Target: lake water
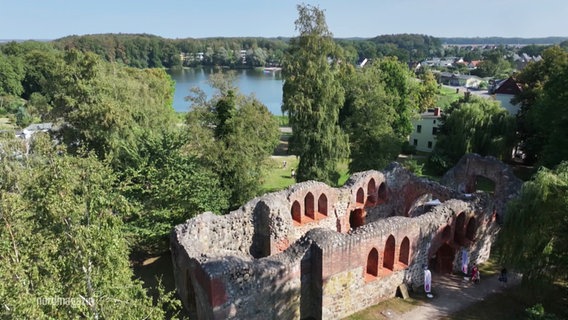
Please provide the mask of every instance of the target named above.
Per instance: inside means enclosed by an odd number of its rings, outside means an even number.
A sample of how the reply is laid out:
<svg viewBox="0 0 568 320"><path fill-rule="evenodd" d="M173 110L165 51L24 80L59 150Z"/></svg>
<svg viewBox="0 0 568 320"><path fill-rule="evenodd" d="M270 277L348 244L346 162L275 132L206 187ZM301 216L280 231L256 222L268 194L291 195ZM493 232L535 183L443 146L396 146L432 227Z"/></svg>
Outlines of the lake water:
<svg viewBox="0 0 568 320"><path fill-rule="evenodd" d="M281 71L267 71L255 69L245 69L241 70L232 70L235 74L235 84L241 93L247 95L254 94L258 100L265 104L271 113L277 115L281 115L282 93L283 79L282 81ZM206 93L209 99L213 95L214 91L208 84L208 80L211 73L218 72L212 68L190 68L192 69L173 70L169 70L168 74L176 81L173 105L176 112L185 112L189 111L190 102L184 100L190 93L189 89L193 87L199 87Z"/></svg>

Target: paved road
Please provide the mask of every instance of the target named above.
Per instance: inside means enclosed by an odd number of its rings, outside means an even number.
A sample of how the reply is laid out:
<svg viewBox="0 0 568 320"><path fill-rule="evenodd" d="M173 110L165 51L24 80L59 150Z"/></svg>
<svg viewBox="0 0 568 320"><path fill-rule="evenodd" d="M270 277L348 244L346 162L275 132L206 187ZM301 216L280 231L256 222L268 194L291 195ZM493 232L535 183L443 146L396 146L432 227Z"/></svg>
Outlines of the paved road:
<svg viewBox="0 0 568 320"><path fill-rule="evenodd" d="M406 313L401 315L400 319L409 320L427 320L438 319L442 317L449 316L454 313L465 308L474 303L485 299L488 295L499 292L504 289L503 284L498 281L498 275L482 278L479 284L473 284L469 281L465 280L462 276L452 275L447 275L441 276L433 275L432 286L432 293L434 293L434 298ZM514 286L520 284L521 276L514 274L509 274L509 281L507 286Z"/></svg>

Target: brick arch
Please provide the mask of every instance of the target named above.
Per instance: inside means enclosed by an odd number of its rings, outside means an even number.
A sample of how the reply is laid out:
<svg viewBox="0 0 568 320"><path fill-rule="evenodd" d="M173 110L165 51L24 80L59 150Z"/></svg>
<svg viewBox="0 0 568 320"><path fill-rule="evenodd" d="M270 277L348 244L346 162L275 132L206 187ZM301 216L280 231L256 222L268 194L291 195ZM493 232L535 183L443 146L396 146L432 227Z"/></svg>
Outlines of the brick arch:
<svg viewBox="0 0 568 320"><path fill-rule="evenodd" d="M377 190L375 180L374 178L371 178L368 183L367 188L367 199L366 204L369 206L373 206L377 204Z"/></svg>
<svg viewBox="0 0 568 320"><path fill-rule="evenodd" d="M457 244L464 244L465 242L465 225L466 213L464 212L460 212L454 222L454 242Z"/></svg>
<svg viewBox="0 0 568 320"><path fill-rule="evenodd" d="M473 241L475 238L475 234L477 230L477 222L475 218L476 217L471 217L468 221L465 232L465 238L470 241Z"/></svg>
<svg viewBox="0 0 568 320"><path fill-rule="evenodd" d="M401 243L399 253L399 263L403 264L403 265L407 266L409 265L410 253L410 242L408 237L404 237Z"/></svg>
<svg viewBox="0 0 568 320"><path fill-rule="evenodd" d="M323 192L318 199L318 212L323 215L326 216L328 215L328 201L327 197Z"/></svg>
<svg viewBox="0 0 568 320"><path fill-rule="evenodd" d="M385 183L383 182L379 185L378 192L378 202L381 203L386 202L387 198L387 188Z"/></svg>
<svg viewBox="0 0 568 320"><path fill-rule="evenodd" d="M294 222L301 223L301 215L302 217L301 207L300 203L298 201L294 201L292 206L291 209L291 215Z"/></svg>
<svg viewBox="0 0 568 320"><path fill-rule="evenodd" d="M305 216L311 218L311 219L315 219L315 202L313 194L309 191L305 197L304 202L304 204Z"/></svg>
<svg viewBox="0 0 568 320"><path fill-rule="evenodd" d="M385 245L383 255L383 268L392 271L394 270L395 255L396 247L395 239L393 235L390 235L387 239Z"/></svg>
<svg viewBox="0 0 568 320"><path fill-rule="evenodd" d="M446 242L451 239L452 231L452 229L450 225L446 225L443 229L441 233L441 240L444 242Z"/></svg>
<svg viewBox="0 0 568 320"><path fill-rule="evenodd" d="M379 254L376 248L372 248L367 257L366 270L366 276L377 277L378 275Z"/></svg>
<svg viewBox="0 0 568 320"><path fill-rule="evenodd" d="M364 204L365 198L365 194L363 188L359 188L357 191L356 196L356 203L360 204Z"/></svg>

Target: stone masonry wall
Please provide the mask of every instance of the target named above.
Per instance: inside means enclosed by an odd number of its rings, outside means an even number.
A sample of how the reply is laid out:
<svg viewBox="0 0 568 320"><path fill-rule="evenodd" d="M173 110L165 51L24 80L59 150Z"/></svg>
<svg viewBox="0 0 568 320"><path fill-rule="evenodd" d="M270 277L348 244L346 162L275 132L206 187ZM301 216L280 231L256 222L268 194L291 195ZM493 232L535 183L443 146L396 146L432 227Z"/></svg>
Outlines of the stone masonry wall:
<svg viewBox="0 0 568 320"><path fill-rule="evenodd" d="M423 282L423 266L430 266L434 272L460 272L461 251L466 251L471 262L481 262L487 259L499 227L493 211L496 199L510 199L514 192L509 175L501 181L498 173L492 176L500 187L491 195L480 193L466 194L457 189L449 175L445 186L413 175L396 163L383 171L368 171L354 174L342 188L335 188L313 181L295 184L287 189L257 197L224 217L206 212L175 227L171 235L171 246L175 280L179 296L193 319L334 319L344 317L395 295L397 286L403 283L420 288ZM421 205L426 195L439 199L441 203L409 216L409 209ZM463 180L468 176L456 170L451 175ZM483 165L483 159L476 159L479 166Z"/></svg>

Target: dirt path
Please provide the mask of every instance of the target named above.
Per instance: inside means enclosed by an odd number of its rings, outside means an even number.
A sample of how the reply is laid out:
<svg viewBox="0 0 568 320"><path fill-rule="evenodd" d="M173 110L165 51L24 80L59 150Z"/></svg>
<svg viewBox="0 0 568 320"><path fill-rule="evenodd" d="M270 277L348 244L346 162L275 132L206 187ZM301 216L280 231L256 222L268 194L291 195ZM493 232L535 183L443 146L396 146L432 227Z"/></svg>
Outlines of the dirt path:
<svg viewBox="0 0 568 320"><path fill-rule="evenodd" d="M482 278L480 284L473 284L465 279L461 276L453 275L447 275L441 276L437 275L433 275L432 286L432 292L435 297L427 301L422 305L417 307L401 316L401 319L408 320L437 319L451 315L458 311L467 307L471 304L484 299L491 294L499 292L504 289L503 284L498 281L498 275ZM509 277L508 287L518 285L521 279L519 275L510 274Z"/></svg>

